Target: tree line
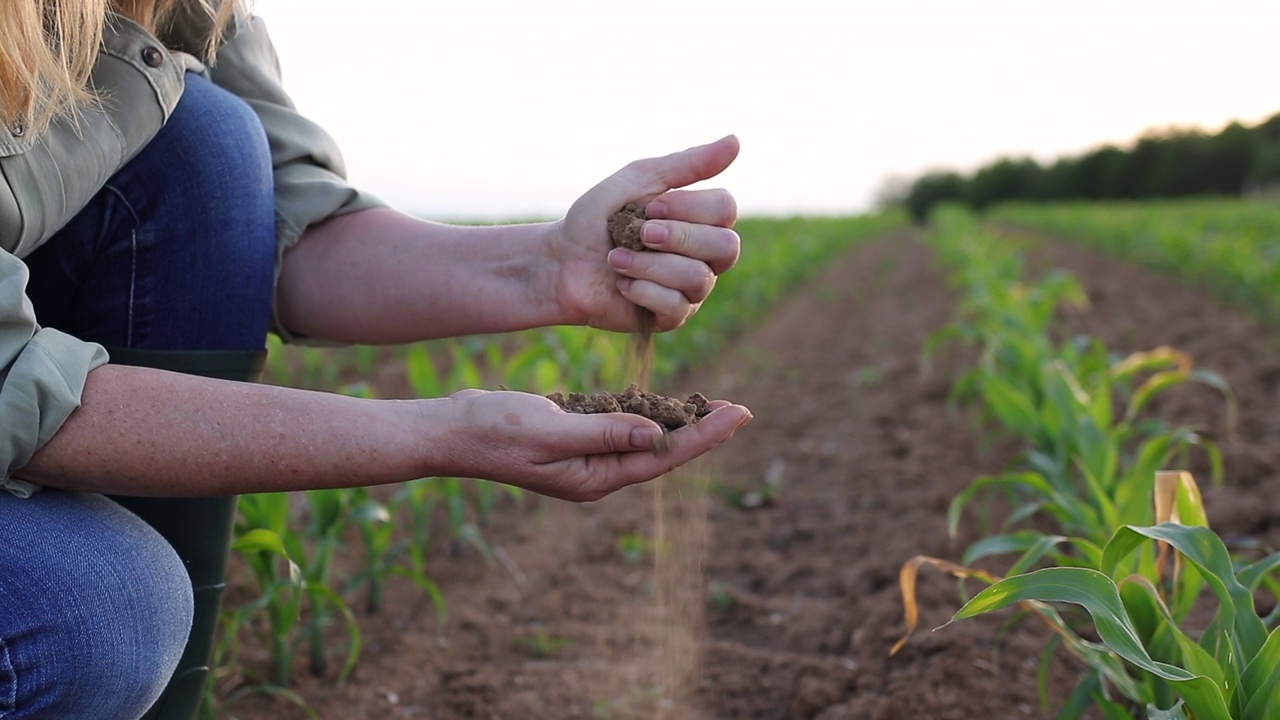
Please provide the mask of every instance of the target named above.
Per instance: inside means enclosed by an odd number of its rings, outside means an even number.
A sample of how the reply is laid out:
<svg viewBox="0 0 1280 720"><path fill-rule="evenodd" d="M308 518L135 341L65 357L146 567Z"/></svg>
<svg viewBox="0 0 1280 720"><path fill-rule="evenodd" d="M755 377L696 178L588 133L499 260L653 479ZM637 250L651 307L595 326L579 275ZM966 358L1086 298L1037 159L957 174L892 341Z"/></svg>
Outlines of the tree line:
<svg viewBox="0 0 1280 720"><path fill-rule="evenodd" d="M978 211L1002 201L1127 200L1213 195L1234 195L1273 192L1280 187L1280 112L1272 117L1250 128L1235 121L1216 134L1182 128L1150 130L1126 148L1107 144L1080 155L1063 157L1045 165L1027 157L998 159L967 175L952 171L933 171L913 180L895 200L904 204L919 223L924 221L935 204L958 201Z"/></svg>

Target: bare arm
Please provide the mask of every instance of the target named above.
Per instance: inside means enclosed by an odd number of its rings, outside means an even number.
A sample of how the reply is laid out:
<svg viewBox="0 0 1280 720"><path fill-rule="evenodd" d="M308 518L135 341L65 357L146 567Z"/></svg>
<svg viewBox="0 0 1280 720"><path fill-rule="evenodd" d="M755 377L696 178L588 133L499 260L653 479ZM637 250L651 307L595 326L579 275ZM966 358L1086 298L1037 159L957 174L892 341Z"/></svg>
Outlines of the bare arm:
<svg viewBox="0 0 1280 720"><path fill-rule="evenodd" d="M360 344L393 344L469 334L503 332L572 322L558 309L550 292L555 272L548 258L550 223L506 226L451 226L420 220L389 209L373 209L333 218L308 230L298 245L287 253L279 288L280 314L287 328L303 336Z"/></svg>
<svg viewBox="0 0 1280 720"><path fill-rule="evenodd" d="M448 398L406 401L367 400L293 389L208 379L149 369L106 365L90 373L83 405L17 475L32 482L77 491L160 496L198 496L370 485L437 475L486 478L576 502L597 499L627 485L652 479L720 444L751 417L745 408L725 403L699 423L672 435L672 447L661 454L652 450L661 430L648 419L622 414L584 416L567 414L543 397L515 392L464 391Z"/></svg>
<svg viewBox="0 0 1280 720"><path fill-rule="evenodd" d="M636 304L655 312L659 332L683 325L712 291L717 275L731 268L738 258L740 241L733 229L737 208L731 195L723 190L671 190L712 177L724 170L738 154L738 141L731 137L666 156L635 161L586 192L560 221L540 224L464 227L425 222L388 209L367 210L333 218L308 229L297 245L286 253L278 292L281 320L289 330L307 337L353 343L396 343L440 337L515 330L558 324L588 325L621 331L636 330ZM635 254L613 249L606 228L608 216L630 202L648 203L651 219L643 226L643 242L659 252Z"/></svg>

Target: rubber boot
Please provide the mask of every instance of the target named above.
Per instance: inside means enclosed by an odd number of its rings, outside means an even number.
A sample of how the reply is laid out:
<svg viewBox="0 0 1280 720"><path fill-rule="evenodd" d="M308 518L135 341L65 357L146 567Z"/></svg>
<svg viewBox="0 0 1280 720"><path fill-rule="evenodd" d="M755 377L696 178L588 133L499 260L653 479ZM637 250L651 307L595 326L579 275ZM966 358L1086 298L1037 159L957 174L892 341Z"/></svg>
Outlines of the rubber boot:
<svg viewBox="0 0 1280 720"><path fill-rule="evenodd" d="M221 600L226 584L226 570L236 510L236 496L180 499L112 496L112 500L135 513L157 530L174 548L188 570L194 590L193 625L186 648L172 677L155 705L143 716L142 720L191 720L196 716L210 670L209 663L216 636ZM112 363L160 369L227 380L257 381L265 363L266 352L204 351L160 351L108 348Z"/></svg>

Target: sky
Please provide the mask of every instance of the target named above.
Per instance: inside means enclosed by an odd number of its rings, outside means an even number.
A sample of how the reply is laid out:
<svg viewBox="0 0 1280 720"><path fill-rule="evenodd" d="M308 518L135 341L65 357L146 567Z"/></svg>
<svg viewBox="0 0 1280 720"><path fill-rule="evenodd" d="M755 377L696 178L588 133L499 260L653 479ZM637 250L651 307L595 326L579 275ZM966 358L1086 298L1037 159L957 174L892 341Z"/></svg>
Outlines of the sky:
<svg viewBox="0 0 1280 720"><path fill-rule="evenodd" d="M1280 111L1280 2L1229 0L1202 1L854 0L653 0L639 4L597 0L360 0L253 0L280 53L286 86L303 112L323 124L342 145L352 181L402 210L441 221L558 218L581 193L633 159L661 155L735 133L743 146L735 165L702 187L728 187L744 215L841 214L868 210L887 181L942 167L967 170L1002 155L1029 155L1044 160L1134 138L1147 127L1177 125L1217 130L1232 119L1252 125Z"/></svg>

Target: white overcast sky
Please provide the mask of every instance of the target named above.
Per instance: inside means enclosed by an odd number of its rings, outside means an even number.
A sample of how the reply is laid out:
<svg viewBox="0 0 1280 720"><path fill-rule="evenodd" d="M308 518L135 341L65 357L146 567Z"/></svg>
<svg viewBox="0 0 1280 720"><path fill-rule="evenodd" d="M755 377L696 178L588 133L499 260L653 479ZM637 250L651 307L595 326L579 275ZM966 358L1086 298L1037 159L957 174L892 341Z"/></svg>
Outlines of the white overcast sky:
<svg viewBox="0 0 1280 720"><path fill-rule="evenodd" d="M625 4L608 0L255 0L281 55L287 86L303 111L323 123L342 144L353 181L402 209L441 220L558 217L580 193L631 159L669 152L736 132L743 144L738 162L710 184L731 189L745 214L842 213L867 209L885 178L942 166L970 168L1001 154L1020 153L1045 158L1106 142L1131 139L1147 126L1177 124L1218 128L1233 118L1251 124L1280 111L1280 2L1079 0L1053 3L1006 0L831 1L663 0Z"/></svg>

